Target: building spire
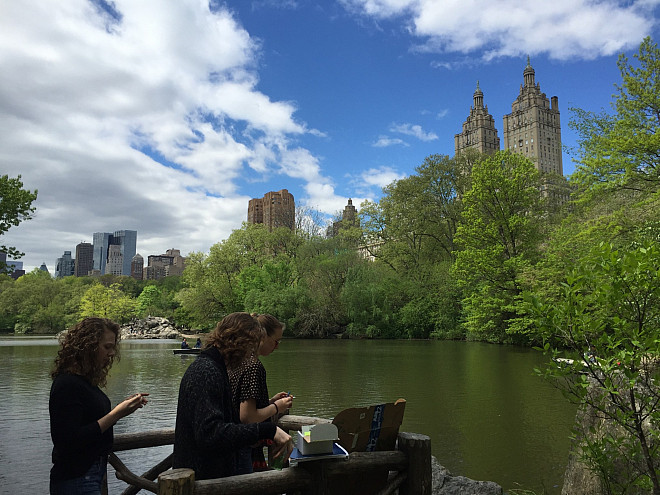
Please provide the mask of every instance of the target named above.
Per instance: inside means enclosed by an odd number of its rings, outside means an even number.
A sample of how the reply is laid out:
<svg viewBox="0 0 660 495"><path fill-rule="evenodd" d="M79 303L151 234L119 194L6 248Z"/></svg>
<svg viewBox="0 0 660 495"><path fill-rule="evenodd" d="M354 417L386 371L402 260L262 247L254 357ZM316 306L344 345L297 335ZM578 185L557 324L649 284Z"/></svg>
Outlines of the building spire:
<svg viewBox="0 0 660 495"><path fill-rule="evenodd" d="M480 88L479 83L479 81L477 81L477 86L475 91L473 95L473 104L475 109L479 109L483 108L483 93Z"/></svg>
<svg viewBox="0 0 660 495"><path fill-rule="evenodd" d="M534 80L535 72L531 65L529 55L527 55L527 65L524 70L523 74L524 78L524 87L534 87L535 83Z"/></svg>

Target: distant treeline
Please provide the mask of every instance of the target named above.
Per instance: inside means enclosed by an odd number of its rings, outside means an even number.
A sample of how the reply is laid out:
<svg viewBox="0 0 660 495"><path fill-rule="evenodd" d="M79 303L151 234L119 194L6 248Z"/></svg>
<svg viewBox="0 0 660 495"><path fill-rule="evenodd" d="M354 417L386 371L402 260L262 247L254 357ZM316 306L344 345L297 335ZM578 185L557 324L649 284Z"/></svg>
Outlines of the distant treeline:
<svg viewBox="0 0 660 495"><path fill-rule="evenodd" d="M624 57L619 60L622 82L614 98L612 114L596 114L573 108L570 125L578 135L579 146L572 151L577 170L569 179L538 173L533 163L519 154L507 152L484 155L468 153L455 157L436 155L427 157L414 174L385 186L381 200L359 205L360 226L345 225L334 238L325 238L314 211L304 212L295 232L283 227L270 232L261 225L244 225L205 253L190 253L183 276L156 281L142 281L112 276L54 279L38 269L15 280L0 275L0 332L57 333L85 315L107 316L121 322L148 315L164 316L181 325L208 330L227 313L238 311L271 313L287 323L287 335L318 337L344 332L353 337L465 339L528 345L539 342L524 294L532 294L549 304L558 297L568 272L587 258L592 249L604 242L623 251L660 240L660 162L660 145L658 140L660 97L655 90L653 76L660 61L657 46L648 39L640 46L639 65L632 67Z"/></svg>

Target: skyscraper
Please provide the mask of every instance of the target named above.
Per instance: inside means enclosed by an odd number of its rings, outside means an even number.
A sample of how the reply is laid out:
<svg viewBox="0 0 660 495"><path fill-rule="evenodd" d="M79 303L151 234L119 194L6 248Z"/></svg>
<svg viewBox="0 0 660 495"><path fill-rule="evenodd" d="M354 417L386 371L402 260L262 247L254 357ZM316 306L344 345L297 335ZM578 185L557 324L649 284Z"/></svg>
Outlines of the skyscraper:
<svg viewBox="0 0 660 495"><path fill-rule="evenodd" d="M484 96L477 81L477 87L473 95L473 105L470 109L470 113L463 125L463 129L461 133L455 135L455 152L457 154L469 148L473 148L482 153L491 153L500 149L500 142L492 115L488 111L488 107L483 105Z"/></svg>
<svg viewBox="0 0 660 495"><path fill-rule="evenodd" d="M520 87L520 93L512 104L512 113L503 116L503 148L512 152L522 154L531 160L540 172L553 172L563 176L561 141L560 115L558 108L558 99L555 95L550 100L541 92L539 84L535 82L535 72L528 59L523 74L523 83ZM483 105L483 95L477 82L477 88L473 96L474 104L460 134L455 134L455 150L456 156L470 147L485 153L500 150L500 142L494 124L494 119Z"/></svg>
<svg viewBox="0 0 660 495"><path fill-rule="evenodd" d="M359 226L359 221L357 215L357 210L352 203L352 199L350 197L343 211L341 220L335 221L326 229L326 237L336 237L341 229Z"/></svg>
<svg viewBox="0 0 660 495"><path fill-rule="evenodd" d="M111 244L108 248L108 255L106 265L105 273L113 275L122 275L123 260L123 256L121 253L121 246L118 244Z"/></svg>
<svg viewBox="0 0 660 495"><path fill-rule="evenodd" d="M142 280L143 278L144 264L144 260L142 256L138 252L133 258L131 262L131 272L130 276L137 280Z"/></svg>
<svg viewBox="0 0 660 495"><path fill-rule="evenodd" d="M137 235L137 231L133 230L121 230L115 232L113 236L114 240L113 244L118 244L120 247L120 251L123 258L122 275L130 276L131 272L131 262L136 253Z"/></svg>
<svg viewBox="0 0 660 495"><path fill-rule="evenodd" d="M93 234L94 264L94 269L99 270L101 274L107 273L106 267L109 254L109 247L113 245L119 246L119 252L114 254L116 263L117 257L120 254L122 258L121 273L118 274L130 276L131 272L131 262L136 253L137 231L133 230L121 230L113 232L115 234L97 232ZM118 271L115 266L112 271Z"/></svg>
<svg viewBox="0 0 660 495"><path fill-rule="evenodd" d="M112 234L108 233L97 232L93 234L93 269L98 270L100 274L104 274L107 260L108 248Z"/></svg>
<svg viewBox="0 0 660 495"><path fill-rule="evenodd" d="M80 242L76 247L76 252L74 274L76 277L87 276L94 267L93 260L94 249L92 244L84 242Z"/></svg>
<svg viewBox="0 0 660 495"><path fill-rule="evenodd" d="M287 189L283 189L279 191L272 191L265 194L263 198L255 198L250 200L248 206L248 223L253 224L262 223L271 231L276 228L281 227L286 227L292 230L295 230L295 203L293 195L289 193Z"/></svg>
<svg viewBox="0 0 660 495"><path fill-rule="evenodd" d="M516 153L522 154L534 162L537 169L542 172L552 172L563 176L560 118L558 107L558 98L554 95L550 102L545 94L541 92L539 83L535 83L535 72L531 65L528 57L527 64L523 73L524 82L520 88L520 94L512 104L512 112L504 117L504 127L503 134L504 148Z"/></svg>
<svg viewBox="0 0 660 495"><path fill-rule="evenodd" d="M71 251L64 251L64 255L56 260L55 278L62 278L67 276L71 276L74 274L74 270L75 262L71 255Z"/></svg>
<svg viewBox="0 0 660 495"><path fill-rule="evenodd" d="M182 275L185 264L185 258L180 255L180 250L176 249L168 249L165 254L148 256L148 264L144 271L144 280L155 280L174 275L178 276Z"/></svg>

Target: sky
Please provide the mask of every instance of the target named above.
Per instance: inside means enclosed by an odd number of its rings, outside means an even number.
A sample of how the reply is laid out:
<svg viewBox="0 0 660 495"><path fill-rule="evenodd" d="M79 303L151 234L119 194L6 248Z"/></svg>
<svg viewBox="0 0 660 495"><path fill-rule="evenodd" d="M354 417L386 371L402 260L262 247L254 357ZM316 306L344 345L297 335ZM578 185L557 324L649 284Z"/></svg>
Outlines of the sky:
<svg viewBox="0 0 660 495"><path fill-rule="evenodd" d="M568 126L572 108L608 112L620 75L616 62L620 52L632 57L645 35L657 41L660 0L318 0L176 0L25 0L0 3L0 175L21 176L25 188L38 191L34 218L8 230L0 241L26 253L22 260L27 272L45 262L52 274L58 257L81 242L92 242L92 233L138 230L137 251L145 258L170 250L206 253L246 222L248 199L287 188L299 205L332 217L352 199L357 208L365 198L377 202L385 185L409 175L431 154L454 155L454 137L468 116L477 81L502 139L502 119L519 93L528 55L542 92L559 98L563 144L570 148L578 139ZM575 168L568 150L563 155L564 175L570 175Z"/></svg>

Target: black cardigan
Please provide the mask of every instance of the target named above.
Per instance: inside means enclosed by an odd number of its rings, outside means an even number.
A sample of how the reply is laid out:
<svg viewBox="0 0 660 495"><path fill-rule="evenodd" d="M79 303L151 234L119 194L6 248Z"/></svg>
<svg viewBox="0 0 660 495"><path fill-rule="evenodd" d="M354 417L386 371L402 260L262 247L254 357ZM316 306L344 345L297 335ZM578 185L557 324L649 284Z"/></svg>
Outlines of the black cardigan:
<svg viewBox="0 0 660 495"><path fill-rule="evenodd" d="M193 468L197 480L224 477L234 475L236 471L236 456L241 447L252 445L261 439L273 438L277 429L273 423L241 424L239 418L237 409L233 406L231 390L224 360L217 348L213 347L202 352L188 368L182 379L179 391L174 444L173 468Z"/></svg>
<svg viewBox="0 0 660 495"><path fill-rule="evenodd" d="M65 480L79 477L85 474L96 459L111 452L113 440L113 429L111 428L102 433L97 421L111 411L111 403L105 393L81 376L63 372L54 378L51 388L49 404L51 437L54 445L52 456L53 465L50 476L52 481Z"/></svg>

